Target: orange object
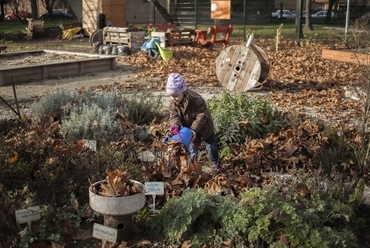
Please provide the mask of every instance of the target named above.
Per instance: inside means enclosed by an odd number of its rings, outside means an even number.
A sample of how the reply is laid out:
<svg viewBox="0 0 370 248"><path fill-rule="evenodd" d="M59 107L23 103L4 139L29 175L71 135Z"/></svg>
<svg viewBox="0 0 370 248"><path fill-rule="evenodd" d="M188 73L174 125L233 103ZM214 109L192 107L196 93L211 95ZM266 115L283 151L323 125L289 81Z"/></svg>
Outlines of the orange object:
<svg viewBox="0 0 370 248"><path fill-rule="evenodd" d="M208 47L211 50L216 43L221 43L224 50L227 46L233 29L233 27L230 23L228 26L218 26L214 25L213 27L209 27L207 31L201 30L195 30L196 35L195 38L195 42L196 44ZM218 37L219 32L220 33L225 35L222 38ZM209 38L206 36L210 35L211 37Z"/></svg>
<svg viewBox="0 0 370 248"><path fill-rule="evenodd" d="M154 24L150 23L148 26L148 31L149 31L153 28L155 28L157 32L158 31L167 32L169 28L170 29L174 29L178 28L177 24L170 24L172 23L164 24Z"/></svg>

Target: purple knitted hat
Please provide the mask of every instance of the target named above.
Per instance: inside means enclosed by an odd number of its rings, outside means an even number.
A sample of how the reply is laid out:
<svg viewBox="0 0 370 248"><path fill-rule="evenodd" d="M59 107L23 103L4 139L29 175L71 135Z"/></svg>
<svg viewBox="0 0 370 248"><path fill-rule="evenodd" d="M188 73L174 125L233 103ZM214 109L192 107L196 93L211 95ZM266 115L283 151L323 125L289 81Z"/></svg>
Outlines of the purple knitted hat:
<svg viewBox="0 0 370 248"><path fill-rule="evenodd" d="M179 73L171 73L168 78L166 88L166 93L170 95L177 94L178 94L187 90L187 86L185 80L181 74Z"/></svg>

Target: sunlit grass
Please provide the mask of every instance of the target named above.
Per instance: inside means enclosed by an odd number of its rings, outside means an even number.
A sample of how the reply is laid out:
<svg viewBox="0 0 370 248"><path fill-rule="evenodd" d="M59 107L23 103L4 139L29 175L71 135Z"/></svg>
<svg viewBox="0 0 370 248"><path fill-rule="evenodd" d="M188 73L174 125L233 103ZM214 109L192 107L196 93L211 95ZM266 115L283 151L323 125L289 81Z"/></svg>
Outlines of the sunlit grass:
<svg viewBox="0 0 370 248"><path fill-rule="evenodd" d="M297 38L297 34L295 24L293 20L286 20L282 22L276 20L271 20L269 24L238 25L234 25L232 37L235 38L244 39L253 33L255 38L276 38L277 30L282 24L281 33L281 38L293 39ZM303 29L304 39L342 39L344 36L344 29L345 25L343 20L337 20L334 22L326 23L322 21L313 21L313 30ZM18 20L6 20L0 24L0 32L8 33L20 31L26 33L27 24L23 24ZM60 24L66 24L76 22L73 20L45 20L44 24L45 28L59 27ZM197 24L196 28L206 30L210 25ZM139 28L145 29L147 25L143 24L135 25ZM190 28L195 28L195 25L184 25L181 27Z"/></svg>
<svg viewBox="0 0 370 248"><path fill-rule="evenodd" d="M259 25L233 25L233 37L241 38L248 37L252 32L255 38L275 38L281 23L274 23ZM340 39L344 37L344 24L342 25L337 23L335 24L326 24L322 22L320 23L313 23L313 30L308 30L303 28L304 38L313 39L311 38L320 39ZM292 22L288 23L283 23L281 30L281 37L284 38L294 39L297 38L297 34L295 24ZM201 29L205 30L211 25L198 25L196 29Z"/></svg>

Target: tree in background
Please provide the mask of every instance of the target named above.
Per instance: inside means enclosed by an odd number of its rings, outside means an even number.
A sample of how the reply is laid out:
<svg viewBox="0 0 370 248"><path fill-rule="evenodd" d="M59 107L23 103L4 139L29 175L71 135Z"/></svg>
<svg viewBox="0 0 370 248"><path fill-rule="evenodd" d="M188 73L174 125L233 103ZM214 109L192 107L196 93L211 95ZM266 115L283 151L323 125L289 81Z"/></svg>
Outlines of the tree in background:
<svg viewBox="0 0 370 248"><path fill-rule="evenodd" d="M326 16L325 21L331 21L332 19L332 17L333 7L338 5L338 0L329 0L328 11Z"/></svg>
<svg viewBox="0 0 370 248"><path fill-rule="evenodd" d="M32 17L33 20L37 20L38 18L38 9L37 0L30 0L31 7Z"/></svg>
<svg viewBox="0 0 370 248"><path fill-rule="evenodd" d="M7 2L7 6L11 9L15 16L23 23L24 23L26 22L27 21L21 18L21 13L25 10L27 9L27 5L28 3L24 1L18 0L8 0Z"/></svg>
<svg viewBox="0 0 370 248"><path fill-rule="evenodd" d="M5 13L5 9L4 7L6 3L7 5L10 0L0 0L0 22L3 22L4 21Z"/></svg>
<svg viewBox="0 0 370 248"><path fill-rule="evenodd" d="M303 0L297 0L296 3L296 11L295 26L297 37L297 45L300 46L300 44L299 40L304 37L303 31L302 28L302 14L303 4Z"/></svg>
<svg viewBox="0 0 370 248"><path fill-rule="evenodd" d="M311 0L306 0L306 11L305 22L305 26L304 28L308 30L313 30L313 27L311 21Z"/></svg>
<svg viewBox="0 0 370 248"><path fill-rule="evenodd" d="M49 14L50 18L53 19L53 15L52 11L56 2L58 1L55 0L41 0L42 5L43 5Z"/></svg>

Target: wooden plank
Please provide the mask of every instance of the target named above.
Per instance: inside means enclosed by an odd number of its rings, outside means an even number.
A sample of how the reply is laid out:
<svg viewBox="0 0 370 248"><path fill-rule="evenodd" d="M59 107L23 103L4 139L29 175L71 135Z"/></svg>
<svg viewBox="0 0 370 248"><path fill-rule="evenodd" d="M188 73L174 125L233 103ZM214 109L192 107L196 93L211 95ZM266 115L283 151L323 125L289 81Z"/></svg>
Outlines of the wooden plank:
<svg viewBox="0 0 370 248"><path fill-rule="evenodd" d="M107 61L87 61L84 63L84 67L85 73L92 73L100 71L105 71L115 69L115 67L113 67L111 63L106 63Z"/></svg>
<svg viewBox="0 0 370 248"><path fill-rule="evenodd" d="M154 28L159 31L167 32L170 29L176 29L177 27L177 25L175 24L149 24L148 27L148 31L153 28Z"/></svg>
<svg viewBox="0 0 370 248"><path fill-rule="evenodd" d="M165 38L166 36L166 32L160 32L155 31L151 32L151 37L154 38Z"/></svg>
<svg viewBox="0 0 370 248"><path fill-rule="evenodd" d="M24 69L22 70L10 69L6 69L8 70L4 71L4 84L2 85L10 84L14 79L14 82L24 81L28 81L31 79L42 79L43 72L41 67L37 68L28 67L24 67Z"/></svg>
<svg viewBox="0 0 370 248"><path fill-rule="evenodd" d="M143 44L143 42L130 42L129 44L129 48L141 48L141 47Z"/></svg>
<svg viewBox="0 0 370 248"><path fill-rule="evenodd" d="M124 44L128 45L130 42L128 41L131 41L127 38L113 37L109 37L111 38L105 38L104 40L104 44L111 43Z"/></svg>
<svg viewBox="0 0 370 248"><path fill-rule="evenodd" d="M191 45L193 44L193 40L191 39L180 39L182 40L174 39L170 39L172 40L168 40L167 43L167 44L172 46L181 45Z"/></svg>
<svg viewBox="0 0 370 248"><path fill-rule="evenodd" d="M141 43L140 47L143 43L144 43L145 39L146 32L144 31L138 31L136 32L131 32L129 33L130 43ZM137 45L131 44L131 47L135 47Z"/></svg>
<svg viewBox="0 0 370 248"><path fill-rule="evenodd" d="M73 75L79 75L78 64L79 63L67 63L62 66L59 64L57 64L45 65L41 67L47 68L48 78L72 76Z"/></svg>
<svg viewBox="0 0 370 248"><path fill-rule="evenodd" d="M4 71L0 71L0 85L5 85L5 75Z"/></svg>
<svg viewBox="0 0 370 248"><path fill-rule="evenodd" d="M368 65L370 64L370 59L369 55L363 54L357 54L353 52L334 50L322 49L322 58L325 59L334 60L344 62L361 64Z"/></svg>
<svg viewBox="0 0 370 248"><path fill-rule="evenodd" d="M127 27L104 27L103 30L103 32L110 32L123 33L127 33L129 32L129 28Z"/></svg>

